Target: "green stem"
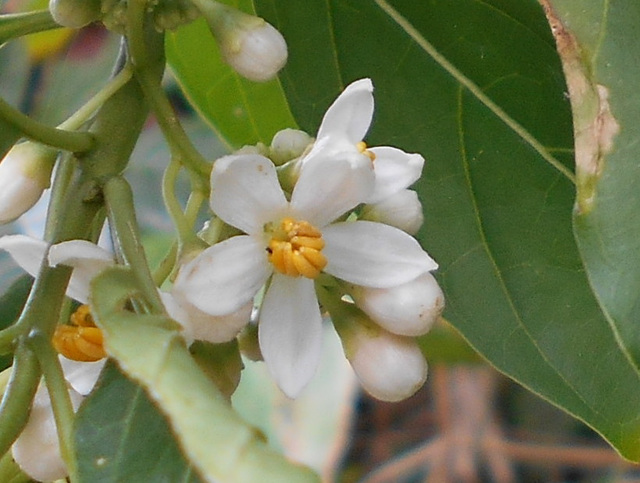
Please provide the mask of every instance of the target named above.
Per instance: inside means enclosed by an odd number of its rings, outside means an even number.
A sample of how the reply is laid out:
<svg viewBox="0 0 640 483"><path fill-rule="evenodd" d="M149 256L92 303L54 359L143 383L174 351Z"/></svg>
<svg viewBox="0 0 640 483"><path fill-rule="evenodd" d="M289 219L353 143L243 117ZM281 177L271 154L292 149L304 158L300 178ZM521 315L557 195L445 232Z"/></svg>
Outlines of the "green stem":
<svg viewBox="0 0 640 483"><path fill-rule="evenodd" d="M141 241L138 225L135 214L132 191L127 181L123 178L118 176L108 180L104 187L104 193L108 217L120 251L125 261L131 268L137 279L138 285L151 309L155 313L164 314L165 310L152 277Z"/></svg>
<svg viewBox="0 0 640 483"><path fill-rule="evenodd" d="M123 69L110 79L110 81L88 101L70 117L58 126L59 129L76 130L80 128L104 103L130 80L133 72L130 65L125 65Z"/></svg>
<svg viewBox="0 0 640 483"><path fill-rule="evenodd" d="M160 287L164 282L170 275L174 268L177 260L178 248L178 243L174 242L171 246L169 250L161 262L152 275L153 280L156 286Z"/></svg>
<svg viewBox="0 0 640 483"><path fill-rule="evenodd" d="M135 74L169 145L172 156L183 166L198 176L201 190L207 192L211 166L195 148L183 128L162 88L160 79L153 71L153 61L148 49L144 33L144 16L147 2L143 0L130 0L128 4L127 35L132 63L135 69Z"/></svg>
<svg viewBox="0 0 640 483"><path fill-rule="evenodd" d="M62 367L55 351L47 339L40 334L29 337L29 342L38 358L50 398L57 429L61 455L66 464L71 482L77 481L77 463L73 449L72 438L72 432L74 416L74 412Z"/></svg>
<svg viewBox="0 0 640 483"><path fill-rule="evenodd" d="M0 481L7 483L31 483L33 480L23 473L18 465L14 461L10 452L6 452L0 459Z"/></svg>
<svg viewBox="0 0 640 483"><path fill-rule="evenodd" d="M68 188L72 180L72 178L77 166L76 160L72 153L63 153L59 159L52 186L45 227L44 234L44 239L52 239L57 221L62 214L63 204L68 192Z"/></svg>
<svg viewBox="0 0 640 483"><path fill-rule="evenodd" d="M18 37L28 34L52 29L61 28L53 19L48 9L31 12L0 15L0 46L9 40Z"/></svg>
<svg viewBox="0 0 640 483"><path fill-rule="evenodd" d="M41 375L36 355L22 342L17 348L14 360L12 373L0 404L0 454L5 455L28 421L29 408L35 394Z"/></svg>
<svg viewBox="0 0 640 483"><path fill-rule="evenodd" d="M33 119L19 111L7 103L4 99L0 98L0 117L19 130L27 137L47 145L60 149L75 152L85 152L91 149L95 143L92 135L86 132L69 131L50 127Z"/></svg>

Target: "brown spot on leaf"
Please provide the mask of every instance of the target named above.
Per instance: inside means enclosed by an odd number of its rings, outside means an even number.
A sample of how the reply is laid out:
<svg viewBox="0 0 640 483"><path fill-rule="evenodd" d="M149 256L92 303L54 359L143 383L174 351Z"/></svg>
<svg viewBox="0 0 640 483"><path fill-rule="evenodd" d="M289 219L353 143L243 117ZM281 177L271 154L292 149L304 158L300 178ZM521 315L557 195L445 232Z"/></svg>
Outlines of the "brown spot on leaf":
<svg viewBox="0 0 640 483"><path fill-rule="evenodd" d="M562 64L569 92L573 116L575 153L577 184L577 212L584 214L590 210L595 200L595 191L596 183L603 169L604 157L612 149L615 138L619 131L619 125L611 112L608 99L609 93L605 86L597 84L591 73L591 65L571 31L562 22L553 10L548 0L539 0L544 10L551 28Z"/></svg>

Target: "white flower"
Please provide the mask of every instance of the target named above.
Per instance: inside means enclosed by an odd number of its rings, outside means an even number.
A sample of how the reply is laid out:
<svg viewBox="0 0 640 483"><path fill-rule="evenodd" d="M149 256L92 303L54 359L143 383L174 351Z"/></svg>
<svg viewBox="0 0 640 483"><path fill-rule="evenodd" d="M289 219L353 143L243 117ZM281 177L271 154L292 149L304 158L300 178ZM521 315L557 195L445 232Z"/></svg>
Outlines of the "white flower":
<svg viewBox="0 0 640 483"><path fill-rule="evenodd" d="M436 321L444 308L444 296L435 278L429 273L424 273L415 279L400 285L388 288L355 287L351 293L356 305L376 323L391 333L408 336L417 336L427 333Z"/></svg>
<svg viewBox="0 0 640 483"><path fill-rule="evenodd" d="M361 219L377 221L395 226L411 234L416 233L422 223L422 210L416 194L406 194L407 188L420 178L425 159L418 153L407 153L397 148L387 146L370 148L362 141L370 126L374 111L373 86L370 79L361 79L350 84L328 109L320 126L314 146L303 159L304 164L340 154L344 157L349 153L353 156L366 155L372 160L375 176L375 187L364 202L374 206L365 208Z"/></svg>
<svg viewBox="0 0 640 483"><path fill-rule="evenodd" d="M113 256L110 252L88 241L82 240L73 240L55 244L50 247L45 241L24 235L7 235L0 238L0 249L8 252L20 267L34 277L38 274L43 261L47 256L47 262L50 266L65 265L72 267L73 271L67 289L67 295L83 304L89 303L90 281L103 270L115 263ZM198 310L181 297L161 291L160 295L169 315L183 327L182 335L189 345L194 340L204 340L216 343L225 342L233 339L250 318L251 307L241 307L237 312L220 317L213 317Z"/></svg>
<svg viewBox="0 0 640 483"><path fill-rule="evenodd" d="M176 286L187 300L204 312L214 315L224 315L235 311L251 301L260 288L268 282L259 317L259 341L264 360L280 388L290 397L296 397L312 376L317 366L321 348L321 316L314 288L314 279L321 271L351 283L369 287L387 288L407 282L438 266L411 236L390 226L366 221L334 222L369 197L374 187L374 176L369 156L342 150L322 158L322 162L304 163L289 202L280 186L274 164L261 155L230 155L216 161L212 173L211 208L222 220L248 234L233 237L210 247L180 270Z"/></svg>
<svg viewBox="0 0 640 483"><path fill-rule="evenodd" d="M12 445L12 454L15 461L26 474L39 481L52 481L64 478L69 474L60 453L59 441L50 398L46 386L41 383L37 389L27 424L20 435ZM63 356L59 356L74 411L76 411L84 398L92 390L105 363L105 359L95 362L80 362L67 359Z"/></svg>
<svg viewBox="0 0 640 483"><path fill-rule="evenodd" d="M49 187L51 174L57 154L55 150L31 141L26 141L13 146L0 163L0 224L7 223L14 220L31 208L39 200L45 189Z"/></svg>

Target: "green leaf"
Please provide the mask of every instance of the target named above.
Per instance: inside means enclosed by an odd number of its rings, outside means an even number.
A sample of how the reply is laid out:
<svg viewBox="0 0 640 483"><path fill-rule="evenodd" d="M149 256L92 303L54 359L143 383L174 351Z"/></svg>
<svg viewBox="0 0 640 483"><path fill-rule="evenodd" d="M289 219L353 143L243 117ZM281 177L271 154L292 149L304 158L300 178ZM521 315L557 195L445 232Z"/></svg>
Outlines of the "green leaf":
<svg viewBox="0 0 640 483"><path fill-rule="evenodd" d="M219 135L230 147L238 148L243 145L261 142L269 145L276 132L285 128L296 128L295 121L290 112L280 84L277 79L264 83L256 83L242 78L230 67L222 61L217 44L209 30L206 21L202 18L167 35L166 46L168 62L185 93L194 106L207 121L212 125ZM243 11L252 13L251 1L242 0L234 3Z"/></svg>
<svg viewBox="0 0 640 483"><path fill-rule="evenodd" d="M246 425L226 402L221 394L193 360L177 330L177 324L166 316L138 315L123 309L127 301L137 293L131 271L123 267L114 267L104 271L92 281L93 309L97 324L104 331L107 353L116 360L123 371L146 390L148 395L166 416L179 444L190 462L207 481L242 482L314 482L318 479L311 471L288 462L268 447L256 430Z"/></svg>
<svg viewBox="0 0 640 483"><path fill-rule="evenodd" d="M567 76L575 123L578 184L577 207L574 218L575 232L591 284L625 351L636 367L640 367L640 332L638 328L640 312L640 204L638 160L640 156L640 104L637 93L640 74L640 39L637 34L637 26L640 21L640 5L634 1L611 2L592 2L579 8L571 2L552 0L555 11L558 45Z"/></svg>
<svg viewBox="0 0 640 483"><path fill-rule="evenodd" d="M571 115L554 41L540 5L536 1L475 0L417 2L410 0L346 0L310 1L298 4L284 0L259 0L257 11L281 30L290 45L290 61L281 76L294 115L302 128L315 132L325 109L345 85L361 77L373 78L377 111L367 143L391 145L422 153L427 163L417 189L425 207L425 224L418 238L441 266L437 274L447 298L446 317L474 347L502 372L591 425L629 459L640 460L640 377L622 351L589 286L573 236L571 218L575 189L571 179L573 145Z"/></svg>
<svg viewBox="0 0 640 483"><path fill-rule="evenodd" d="M80 480L90 482L112 482L129 481L154 483L159 481L193 483L202 481L183 456L167 422L140 386L127 379L114 364L107 364L97 387L82 405L75 419L75 441L79 466L78 471Z"/></svg>

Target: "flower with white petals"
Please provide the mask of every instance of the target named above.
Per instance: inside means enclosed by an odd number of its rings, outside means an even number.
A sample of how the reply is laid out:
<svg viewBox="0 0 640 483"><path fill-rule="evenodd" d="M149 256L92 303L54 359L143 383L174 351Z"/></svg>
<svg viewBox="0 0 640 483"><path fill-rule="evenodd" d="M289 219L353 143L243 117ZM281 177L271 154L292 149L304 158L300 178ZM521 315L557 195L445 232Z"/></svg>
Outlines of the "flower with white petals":
<svg viewBox="0 0 640 483"><path fill-rule="evenodd" d="M6 250L21 268L35 278L45 258L50 266L64 265L72 267L73 271L67 289L67 295L80 303L85 304L89 302L90 281L104 269L115 264L115 260L110 252L88 241L82 240L73 240L51 245L42 240L24 235L8 235L0 238L0 250ZM252 307L251 304L239 308L236 312L220 317L214 317L199 310L178 294L159 292L168 314L183 327L182 334L188 345L196 339L216 343L226 342L233 339L249 320Z"/></svg>
<svg viewBox="0 0 640 483"><path fill-rule="evenodd" d="M27 424L20 435L12 445L12 456L21 469L32 478L41 481L53 481L65 478L68 474L66 466L61 456L57 431L51 401L46 386L41 382L35 396ZM82 401L92 390L107 359L94 362L81 362L67 359L63 356L59 356L74 411L78 409Z"/></svg>
<svg viewBox="0 0 640 483"><path fill-rule="evenodd" d="M323 272L350 283L368 287L387 288L405 283L438 266L413 238L400 230L383 224L366 221L336 221L344 214L369 198L374 188L375 180L370 158L357 151L340 150L317 161L304 163L289 201L280 186L274 164L263 156L252 154L226 156L215 162L212 173L211 209L221 220L245 233L213 245L181 268L174 289L201 311L214 315L224 315L235 311L251 301L261 287L267 285L259 316L259 341L264 360L280 388L290 397L296 397L314 373L318 363L321 345L321 316L313 281Z"/></svg>
<svg viewBox="0 0 640 483"><path fill-rule="evenodd" d="M400 149L388 146L376 147L367 147L363 139L369 129L373 117L374 103L372 83L370 79L361 79L350 84L328 109L324 116L313 147L303 159L303 163L309 163L338 155L342 157L364 155L372 160L375 177L374 188L365 201L366 205L360 218L392 225L414 235L421 226L423 220L421 206L416 194L406 189L419 179L424 165L424 158L418 153L407 153Z"/></svg>

